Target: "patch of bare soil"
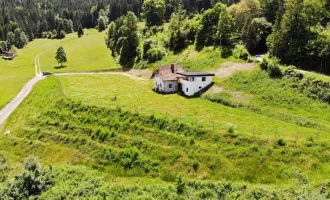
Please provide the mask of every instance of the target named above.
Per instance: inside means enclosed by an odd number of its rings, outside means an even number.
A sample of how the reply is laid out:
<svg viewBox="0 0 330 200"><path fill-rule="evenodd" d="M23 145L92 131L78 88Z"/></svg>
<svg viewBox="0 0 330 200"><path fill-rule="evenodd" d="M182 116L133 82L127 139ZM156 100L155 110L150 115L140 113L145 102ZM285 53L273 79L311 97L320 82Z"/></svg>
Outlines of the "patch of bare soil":
<svg viewBox="0 0 330 200"><path fill-rule="evenodd" d="M256 64L254 63L239 63L231 62L227 62L223 64L222 64L220 68L215 71L215 76L221 78L225 78L233 74L234 72L239 71L249 71L255 68Z"/></svg>
<svg viewBox="0 0 330 200"><path fill-rule="evenodd" d="M223 92L225 89L221 87L217 86L214 86L210 88L206 93L213 94L217 94Z"/></svg>
<svg viewBox="0 0 330 200"><path fill-rule="evenodd" d="M132 69L129 71L129 75L130 74L134 76L139 77L146 79L150 79L152 75L153 72L147 69L140 70L136 69Z"/></svg>
<svg viewBox="0 0 330 200"><path fill-rule="evenodd" d="M188 59L192 58L198 54L198 51L194 50L190 52L188 56Z"/></svg>

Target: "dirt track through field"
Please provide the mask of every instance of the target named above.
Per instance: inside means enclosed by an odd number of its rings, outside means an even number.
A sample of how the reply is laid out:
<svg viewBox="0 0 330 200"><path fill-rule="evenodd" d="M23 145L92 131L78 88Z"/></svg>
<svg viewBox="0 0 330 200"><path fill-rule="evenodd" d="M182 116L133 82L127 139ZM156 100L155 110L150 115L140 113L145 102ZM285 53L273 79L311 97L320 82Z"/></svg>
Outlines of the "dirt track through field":
<svg viewBox="0 0 330 200"><path fill-rule="evenodd" d="M241 63L227 62L223 64L222 65L222 66L214 72L216 77L223 78L229 77L231 75L237 71L249 71L255 68L256 64L254 63Z"/></svg>

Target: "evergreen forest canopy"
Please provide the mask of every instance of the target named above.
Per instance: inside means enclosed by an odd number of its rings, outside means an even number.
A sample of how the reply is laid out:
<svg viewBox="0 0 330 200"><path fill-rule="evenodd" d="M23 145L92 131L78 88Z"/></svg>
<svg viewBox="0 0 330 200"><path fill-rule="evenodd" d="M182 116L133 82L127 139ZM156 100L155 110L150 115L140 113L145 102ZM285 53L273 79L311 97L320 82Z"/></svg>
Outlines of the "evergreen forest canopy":
<svg viewBox="0 0 330 200"><path fill-rule="evenodd" d="M80 25L84 28L97 28L101 31L109 27L109 33L106 41L107 45L112 51L114 56L118 56L120 61L124 66L134 63L145 65L161 59L168 51L179 52L189 45L194 44L198 51L209 46L231 48L236 47L241 54L237 57L246 58L245 48L251 54L270 52L270 56L278 57L283 64L294 65L307 69L324 73L330 73L330 49L329 2L325 0L233 0L226 1L212 0L89 0L73 0L67 1L61 0L37 0L17 1L0 0L0 51L7 50L12 44L21 49L27 42L37 38L64 38L66 33L77 31ZM142 31L138 29L138 21L144 21L146 26ZM165 22L169 22L168 31L164 34L164 26Z"/></svg>

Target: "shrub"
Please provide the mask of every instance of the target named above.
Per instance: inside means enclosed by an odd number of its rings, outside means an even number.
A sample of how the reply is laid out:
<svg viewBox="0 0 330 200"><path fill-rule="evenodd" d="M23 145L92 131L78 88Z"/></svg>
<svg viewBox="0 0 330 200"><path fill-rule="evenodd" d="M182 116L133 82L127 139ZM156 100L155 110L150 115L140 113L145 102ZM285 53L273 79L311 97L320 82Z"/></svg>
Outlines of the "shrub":
<svg viewBox="0 0 330 200"><path fill-rule="evenodd" d="M276 58L272 58L264 57L262 63L260 65L261 69L267 71L269 76L272 78L281 78L283 75L281 70L279 66L279 60Z"/></svg>
<svg viewBox="0 0 330 200"><path fill-rule="evenodd" d="M125 150L120 152L119 155L119 159L121 164L125 169L132 168L137 161L139 160L141 152L135 147L131 147L133 148L125 149Z"/></svg>
<svg viewBox="0 0 330 200"><path fill-rule="evenodd" d="M249 56L249 54L246 48L242 45L236 45L232 53L233 53L233 56L237 59L248 60Z"/></svg>
<svg viewBox="0 0 330 200"><path fill-rule="evenodd" d="M198 196L200 197L198 198L204 199L208 199L214 197L214 194L212 190L208 188L204 189L200 192Z"/></svg>
<svg viewBox="0 0 330 200"><path fill-rule="evenodd" d="M23 174L14 176L16 177L12 182L8 184L7 188L5 188L3 192L0 193L0 199L36 199L42 193L47 190L55 184L54 178L55 178L52 172L52 167L48 170L42 169L38 161L35 157L30 157L26 159Z"/></svg>
<svg viewBox="0 0 330 200"><path fill-rule="evenodd" d="M157 48L152 48L148 50L147 53L147 59L149 63L152 63L162 59L163 55L164 57L164 53L161 49Z"/></svg>
<svg viewBox="0 0 330 200"><path fill-rule="evenodd" d="M199 168L199 163L196 159L193 164L193 168L196 172Z"/></svg>
<svg viewBox="0 0 330 200"><path fill-rule="evenodd" d="M286 142L281 138L277 140L277 145L282 146L286 146Z"/></svg>
<svg viewBox="0 0 330 200"><path fill-rule="evenodd" d="M176 186L177 194L182 194L184 192L185 186L185 181L184 183L183 179L181 175L178 175L176 179Z"/></svg>
<svg viewBox="0 0 330 200"><path fill-rule="evenodd" d="M66 34L67 33L63 30L62 30L58 32L57 35L57 39L61 39L65 38Z"/></svg>

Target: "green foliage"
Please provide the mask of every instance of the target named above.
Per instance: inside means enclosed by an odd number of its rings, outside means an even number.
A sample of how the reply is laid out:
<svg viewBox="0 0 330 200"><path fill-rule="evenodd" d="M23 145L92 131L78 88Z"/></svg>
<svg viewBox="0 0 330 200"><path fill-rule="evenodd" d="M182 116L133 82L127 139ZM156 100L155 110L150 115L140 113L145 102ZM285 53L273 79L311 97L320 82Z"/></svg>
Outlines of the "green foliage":
<svg viewBox="0 0 330 200"><path fill-rule="evenodd" d="M134 59L137 53L137 49L139 45L139 42L137 30L137 24L138 22L136 17L133 12L129 12L126 16L120 18L113 23L113 21L110 25L108 35L106 42L108 46L112 51L113 55L119 55L119 60L122 65L125 66L129 65Z"/></svg>
<svg viewBox="0 0 330 200"><path fill-rule="evenodd" d="M140 154L141 154L137 148L135 147L133 147L125 150L119 153L119 159L121 163L122 166L126 169L128 169L134 167L134 164L138 162L140 158Z"/></svg>
<svg viewBox="0 0 330 200"><path fill-rule="evenodd" d="M217 30L217 37L219 41L216 42L219 43L220 47L222 45L231 45L232 41L233 34L235 25L234 26L234 21L230 13L225 9L220 13Z"/></svg>
<svg viewBox="0 0 330 200"><path fill-rule="evenodd" d="M235 58L240 59L247 61L249 57L249 53L246 48L242 45L236 45L234 49L233 48L233 53L232 53Z"/></svg>
<svg viewBox="0 0 330 200"><path fill-rule="evenodd" d="M14 34L13 32L8 32L7 39L8 44L10 45L14 45L18 48L23 48L28 42L29 41L23 30L21 28L17 28L14 30Z"/></svg>
<svg viewBox="0 0 330 200"><path fill-rule="evenodd" d="M159 60L161 60L165 53L164 52L164 51L159 48L153 48L149 49L146 53L146 57L145 57L148 61L149 63L153 63Z"/></svg>
<svg viewBox="0 0 330 200"><path fill-rule="evenodd" d="M181 175L179 174L176 179L176 188L177 194L183 194L185 190L185 186L186 184L183 179Z"/></svg>
<svg viewBox="0 0 330 200"><path fill-rule="evenodd" d="M39 195L51 188L55 183L54 179L55 177L52 171L52 168L48 169L43 169L40 165L38 160L34 157L30 157L26 159L23 174L19 175L16 175L14 180L10 182L6 188L0 193L0 199L37 199Z"/></svg>
<svg viewBox="0 0 330 200"><path fill-rule="evenodd" d="M78 29L77 33L79 38L83 36L84 35L84 31L82 25L80 24L78 28Z"/></svg>
<svg viewBox="0 0 330 200"><path fill-rule="evenodd" d="M260 66L261 68L262 69L268 72L268 73L271 78L280 78L284 75L283 74L279 66L279 59L275 58L272 58L264 57L262 62Z"/></svg>
<svg viewBox="0 0 330 200"><path fill-rule="evenodd" d="M7 42L5 41L0 41L0 53L1 53L7 50Z"/></svg>
<svg viewBox="0 0 330 200"><path fill-rule="evenodd" d="M146 24L149 27L162 25L165 18L165 11L166 9L164 0L145 0L143 4L143 17L145 18Z"/></svg>
<svg viewBox="0 0 330 200"><path fill-rule="evenodd" d="M100 16L98 20L98 26L97 27L99 31L102 31L106 29L106 22L105 17L101 16Z"/></svg>
<svg viewBox="0 0 330 200"><path fill-rule="evenodd" d="M242 39L246 48L250 51L248 52L257 53L262 53L267 51L266 40L269 35L271 31L272 24L269 22L264 18L254 18L248 26L246 32L243 33Z"/></svg>
<svg viewBox="0 0 330 200"><path fill-rule="evenodd" d="M5 181L8 177L9 166L8 161L6 157L4 155L0 154L0 183Z"/></svg>
<svg viewBox="0 0 330 200"><path fill-rule="evenodd" d="M227 9L226 5L221 3L217 3L213 8L208 10L203 13L201 21L201 24L197 32L196 37L196 49L200 50L201 49L205 46L210 46L215 44L217 39L217 34L219 22L220 15L222 12L226 12L225 10ZM231 18L227 14L223 14L222 16L222 20L226 21ZM224 31L224 25L223 27L222 22L220 22L221 27Z"/></svg>
<svg viewBox="0 0 330 200"><path fill-rule="evenodd" d="M170 33L169 42L169 47L170 49L175 51L179 51L183 49L188 46L189 42L189 35L193 35L190 30L190 22L188 19L186 12L180 7L179 8L176 12L171 15L171 17L169 25L169 29L168 29ZM194 38L194 37L195 36L191 37Z"/></svg>
<svg viewBox="0 0 330 200"><path fill-rule="evenodd" d="M276 145L282 146L286 146L286 142L281 138L279 139L278 139L276 143L278 144Z"/></svg>
<svg viewBox="0 0 330 200"><path fill-rule="evenodd" d="M57 61L57 62L61 64L61 67L63 63L67 62L67 56L63 46L61 46L57 49L56 53L55 58Z"/></svg>
<svg viewBox="0 0 330 200"><path fill-rule="evenodd" d="M67 33L63 30L61 30L57 32L57 36L56 37L57 39L61 39L65 38L66 34Z"/></svg>

